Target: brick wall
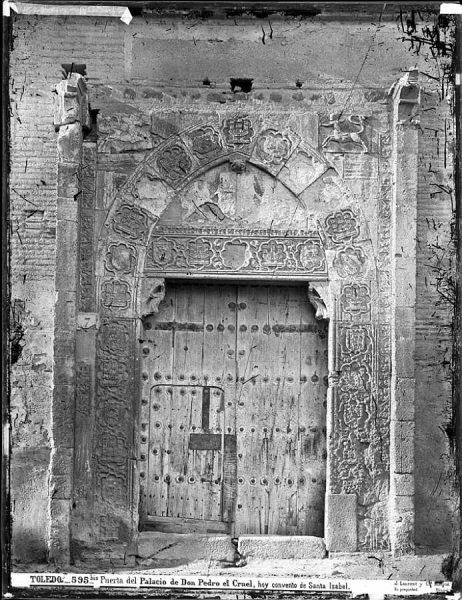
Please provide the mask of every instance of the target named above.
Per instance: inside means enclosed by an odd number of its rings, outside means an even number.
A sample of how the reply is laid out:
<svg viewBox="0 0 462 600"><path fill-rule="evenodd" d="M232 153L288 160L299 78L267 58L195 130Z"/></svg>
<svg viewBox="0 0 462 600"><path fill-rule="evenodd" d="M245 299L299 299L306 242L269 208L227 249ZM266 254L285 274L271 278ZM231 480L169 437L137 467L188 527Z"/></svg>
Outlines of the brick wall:
<svg viewBox="0 0 462 600"><path fill-rule="evenodd" d="M11 56L11 258L12 299L16 317L23 327L20 355L12 370L11 414L13 427L12 480L14 552L18 561L43 559L47 554L49 518L49 464L53 449L52 422L54 301L55 294L57 166L56 135L53 125L53 87L62 77L61 63L86 63L91 106L100 110L100 123L114 116L134 121L134 131L148 131L148 137L128 138L127 148L100 156L100 176L109 185L119 185L140 159L140 151L157 143L149 133L150 114L167 110L186 113L201 105L211 109L225 105L271 113L276 107L326 115L344 110L369 115L384 145L388 130L388 89L406 69L414 66L437 77L437 69L423 49L419 56L410 53L397 28L393 14L377 28L377 17L355 21L275 19L271 22L240 18L215 24L201 19L135 18L129 27L115 19L13 16L13 50ZM434 247L448 245L451 198L440 186L451 186L451 123L448 102L438 96L439 82L429 78L423 80L422 140L419 160L418 241L416 332L417 389L416 410L416 541L422 551L450 551L456 498L453 486L453 462L448 435L451 412L451 308L435 286L441 265L445 269L452 255ZM367 173L358 173L350 160L339 166L366 216L373 221L380 191L374 174L380 167L380 158ZM229 77L249 77L255 79L251 94L231 92ZM307 139L317 138L317 132L306 131ZM138 129L137 120L147 122Z"/></svg>

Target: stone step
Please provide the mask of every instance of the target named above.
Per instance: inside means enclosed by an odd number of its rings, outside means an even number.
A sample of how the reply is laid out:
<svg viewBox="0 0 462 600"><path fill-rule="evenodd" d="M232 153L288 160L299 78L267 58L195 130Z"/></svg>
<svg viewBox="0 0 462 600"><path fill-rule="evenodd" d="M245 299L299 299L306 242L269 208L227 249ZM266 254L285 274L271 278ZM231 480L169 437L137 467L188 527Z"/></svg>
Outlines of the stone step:
<svg viewBox="0 0 462 600"><path fill-rule="evenodd" d="M284 536L262 535L249 535L245 536L240 536L238 540L238 552L247 559L323 559L326 555L326 548L323 538L312 536Z"/></svg>
<svg viewBox="0 0 462 600"><path fill-rule="evenodd" d="M225 562L233 562L235 558L235 547L231 541L231 537L227 535L181 534L154 532L142 532L135 543L133 551L136 557L137 564L144 566L151 565L165 567L201 560Z"/></svg>

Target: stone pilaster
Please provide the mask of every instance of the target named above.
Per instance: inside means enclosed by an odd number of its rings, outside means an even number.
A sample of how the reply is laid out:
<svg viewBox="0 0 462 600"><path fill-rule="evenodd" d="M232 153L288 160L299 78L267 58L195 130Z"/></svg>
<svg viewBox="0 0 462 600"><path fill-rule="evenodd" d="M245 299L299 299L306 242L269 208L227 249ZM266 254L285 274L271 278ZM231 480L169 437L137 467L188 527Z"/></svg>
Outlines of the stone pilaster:
<svg viewBox="0 0 462 600"><path fill-rule="evenodd" d="M415 371L415 330L417 201L420 91L417 71L409 71L395 86L393 96L393 165L394 173L392 211L392 332L391 340L392 362L390 474L390 529L391 547L395 555L414 553L414 503Z"/></svg>
<svg viewBox="0 0 462 600"><path fill-rule="evenodd" d="M77 308L78 270L78 240L79 196L81 192L81 171L83 136L83 129L89 126L89 115L86 82L80 74L72 74L55 87L54 125L58 133L58 174L56 240L56 268L55 287L56 291L54 341L53 437L50 480L50 499L51 525L49 545L49 557L55 563L65 565L69 563L69 525L73 479L74 447L75 373L75 339Z"/></svg>

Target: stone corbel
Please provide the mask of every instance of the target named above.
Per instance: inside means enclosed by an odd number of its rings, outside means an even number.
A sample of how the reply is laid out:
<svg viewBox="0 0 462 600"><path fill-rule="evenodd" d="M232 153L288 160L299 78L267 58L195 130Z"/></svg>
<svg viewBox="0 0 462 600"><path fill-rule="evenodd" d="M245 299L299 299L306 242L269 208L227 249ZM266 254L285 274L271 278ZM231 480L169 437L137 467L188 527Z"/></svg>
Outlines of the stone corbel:
<svg viewBox="0 0 462 600"><path fill-rule="evenodd" d="M402 77L398 81L391 89L389 93L393 95L395 122L401 124L413 124L418 125L420 122L420 96L419 75L418 71L414 69L409 71Z"/></svg>
<svg viewBox="0 0 462 600"><path fill-rule="evenodd" d="M308 287L308 298L310 302L316 310L315 316L317 320L325 319L329 319L330 315L329 306L325 299L327 296L328 291L327 288L321 285L317 285L316 289L310 285Z"/></svg>
<svg viewBox="0 0 462 600"><path fill-rule="evenodd" d="M138 314L141 319L157 313L159 309L160 302L165 298L165 278L142 278L141 293L139 300L139 309Z"/></svg>
<svg viewBox="0 0 462 600"><path fill-rule="evenodd" d="M54 89L55 94L54 99L54 125L57 132L62 126L80 123L81 127L87 129L91 127L88 97L87 85L83 76L77 73L70 73L68 77L57 84Z"/></svg>

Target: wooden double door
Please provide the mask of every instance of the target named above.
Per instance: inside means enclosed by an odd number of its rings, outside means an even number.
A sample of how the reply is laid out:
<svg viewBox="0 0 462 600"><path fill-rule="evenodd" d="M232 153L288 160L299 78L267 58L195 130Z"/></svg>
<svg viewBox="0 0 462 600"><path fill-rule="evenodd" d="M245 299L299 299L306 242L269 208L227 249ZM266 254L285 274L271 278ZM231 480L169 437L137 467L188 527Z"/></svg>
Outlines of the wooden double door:
<svg viewBox="0 0 462 600"><path fill-rule="evenodd" d="M157 314L145 319L143 331L142 371L148 402L142 410L145 430L146 470L142 484L142 527L166 531L229 532L233 534L323 535L326 449L327 324L315 320L314 311L308 301L306 287L265 285L221 285L168 282L165 296Z"/></svg>

